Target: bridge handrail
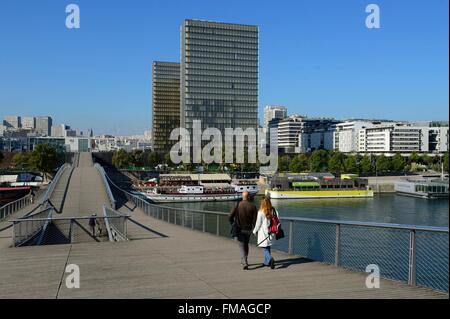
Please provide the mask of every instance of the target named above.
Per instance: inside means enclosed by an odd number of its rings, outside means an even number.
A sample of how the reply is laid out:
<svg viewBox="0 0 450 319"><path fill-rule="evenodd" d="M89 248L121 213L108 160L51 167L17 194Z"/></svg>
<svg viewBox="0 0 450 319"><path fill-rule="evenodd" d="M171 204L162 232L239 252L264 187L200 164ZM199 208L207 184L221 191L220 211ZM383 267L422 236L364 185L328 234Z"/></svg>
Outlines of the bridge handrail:
<svg viewBox="0 0 450 319"><path fill-rule="evenodd" d="M9 216L15 213L15 212L28 205L32 202L32 198L31 193L28 193L28 194L18 199L4 205L0 207L0 221L4 220L5 219Z"/></svg>
<svg viewBox="0 0 450 319"><path fill-rule="evenodd" d="M54 190L62 175L66 169L72 166L71 164L65 163L60 167L54 177L46 191L41 201L41 204L43 204L48 200L49 200Z"/></svg>
<svg viewBox="0 0 450 319"><path fill-rule="evenodd" d="M124 241L128 240L127 235L127 231L126 222L129 215L125 215L121 213L111 209L103 205L103 211L105 223L108 235L109 241Z"/></svg>
<svg viewBox="0 0 450 319"><path fill-rule="evenodd" d="M106 173L104 169L100 164L96 163L95 162L94 166L99 172L102 178L107 194L109 200L112 208L115 209L116 209L116 201L109 185Z"/></svg>

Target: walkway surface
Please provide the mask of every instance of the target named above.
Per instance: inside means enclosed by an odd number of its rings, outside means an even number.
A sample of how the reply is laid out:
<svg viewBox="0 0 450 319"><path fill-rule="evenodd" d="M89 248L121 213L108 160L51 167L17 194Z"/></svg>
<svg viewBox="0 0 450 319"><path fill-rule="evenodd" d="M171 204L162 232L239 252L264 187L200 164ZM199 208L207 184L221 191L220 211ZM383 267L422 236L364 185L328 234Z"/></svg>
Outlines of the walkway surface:
<svg viewBox="0 0 450 319"><path fill-rule="evenodd" d="M128 222L128 234L132 240L124 242L98 242L13 248L0 245L0 298L408 298L449 298L447 294L383 279L379 289L369 289L365 287L366 274L311 261L281 253L273 253L277 261L275 271L261 266L262 252L257 247L251 247L250 258L250 270L244 271L241 267L237 243L232 240L191 230L149 217L131 203L127 203L119 209L156 232L150 232ZM69 181L63 215L83 216L92 211L97 211L108 202L100 176L90 161L89 154L81 154L79 164L65 181ZM66 267L69 263L80 266L80 289L70 289L66 287ZM0 233L4 241L8 239L8 233ZM65 188L62 182L57 189Z"/></svg>

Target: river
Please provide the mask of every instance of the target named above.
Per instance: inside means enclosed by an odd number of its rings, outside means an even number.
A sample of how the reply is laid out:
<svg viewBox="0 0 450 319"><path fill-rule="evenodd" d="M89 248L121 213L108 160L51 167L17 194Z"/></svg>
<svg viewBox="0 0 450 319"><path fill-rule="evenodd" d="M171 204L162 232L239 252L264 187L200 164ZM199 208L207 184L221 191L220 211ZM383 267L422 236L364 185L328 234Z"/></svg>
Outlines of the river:
<svg viewBox="0 0 450 319"><path fill-rule="evenodd" d="M381 194L367 199L336 199L292 200L273 200L273 205L279 212L281 216L312 218L334 220L360 221L401 224L449 227L449 199L436 199L430 200L403 196L392 194ZM200 202L198 203L182 203L164 204L169 206L200 210L227 212L231 210L235 203L231 202ZM260 200L258 197L254 202L257 206Z"/></svg>

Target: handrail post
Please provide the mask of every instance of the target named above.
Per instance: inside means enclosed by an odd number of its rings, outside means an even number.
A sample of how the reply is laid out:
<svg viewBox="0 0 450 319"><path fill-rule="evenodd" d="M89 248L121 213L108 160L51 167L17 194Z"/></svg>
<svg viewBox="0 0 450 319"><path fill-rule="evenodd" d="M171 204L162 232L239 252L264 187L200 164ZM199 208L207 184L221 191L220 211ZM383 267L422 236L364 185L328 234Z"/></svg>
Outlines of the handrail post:
<svg viewBox="0 0 450 319"><path fill-rule="evenodd" d="M416 235L416 231L414 230L410 230L409 252L409 257L408 278L408 284L414 286L416 285Z"/></svg>
<svg viewBox="0 0 450 319"><path fill-rule="evenodd" d="M205 232L206 230L206 220L205 216L206 216L203 212L202 217L202 231Z"/></svg>
<svg viewBox="0 0 450 319"><path fill-rule="evenodd" d="M216 235L219 236L220 234L219 227L220 229L220 222L219 215L216 215Z"/></svg>
<svg viewBox="0 0 450 319"><path fill-rule="evenodd" d="M341 245L341 226L340 224L336 224L336 230L335 249L335 266L339 266L340 264Z"/></svg>
<svg viewBox="0 0 450 319"><path fill-rule="evenodd" d="M191 228L193 231L194 227L194 214L195 213L191 212Z"/></svg>
<svg viewBox="0 0 450 319"><path fill-rule="evenodd" d="M288 253L292 255L293 255L294 251L294 246L293 248L294 243L293 228L293 221L289 221L289 240Z"/></svg>

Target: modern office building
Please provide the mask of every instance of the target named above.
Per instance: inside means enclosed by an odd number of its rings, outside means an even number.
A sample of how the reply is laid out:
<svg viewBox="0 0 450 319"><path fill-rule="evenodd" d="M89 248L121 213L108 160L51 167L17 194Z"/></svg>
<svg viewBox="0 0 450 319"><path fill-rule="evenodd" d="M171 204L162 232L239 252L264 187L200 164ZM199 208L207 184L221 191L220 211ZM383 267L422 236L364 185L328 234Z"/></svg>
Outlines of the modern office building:
<svg viewBox="0 0 450 319"><path fill-rule="evenodd" d="M51 136L52 118L48 116L38 116L40 117L36 117L36 132L44 136Z"/></svg>
<svg viewBox="0 0 450 319"><path fill-rule="evenodd" d="M333 132L336 126L340 121L334 119L322 118L308 118L304 116L294 115L278 122L278 146L280 153L306 153L318 149L324 149L331 150L333 147Z"/></svg>
<svg viewBox="0 0 450 319"><path fill-rule="evenodd" d="M180 127L180 63L155 61L152 65L152 126L153 144L154 150L160 153L168 153L175 142L170 140L170 135L173 129Z"/></svg>
<svg viewBox="0 0 450 319"><path fill-rule="evenodd" d="M36 127L36 121L35 117L31 117L27 116L28 117L22 117L21 124L22 122L22 128L25 129L30 130L34 130Z"/></svg>
<svg viewBox="0 0 450 319"><path fill-rule="evenodd" d="M284 106L277 106L269 105L265 107L264 112L264 128L268 128L269 122L274 119L283 119L287 117L287 108Z"/></svg>
<svg viewBox="0 0 450 319"><path fill-rule="evenodd" d="M19 116L4 116L3 125L8 128L18 129L21 128L21 117Z"/></svg>
<svg viewBox="0 0 450 319"><path fill-rule="evenodd" d="M181 112L180 116L181 126L191 130L194 120L202 120L202 129L210 127L217 128L224 134L224 128L258 128L258 26L194 20L185 20L181 27Z"/></svg>

